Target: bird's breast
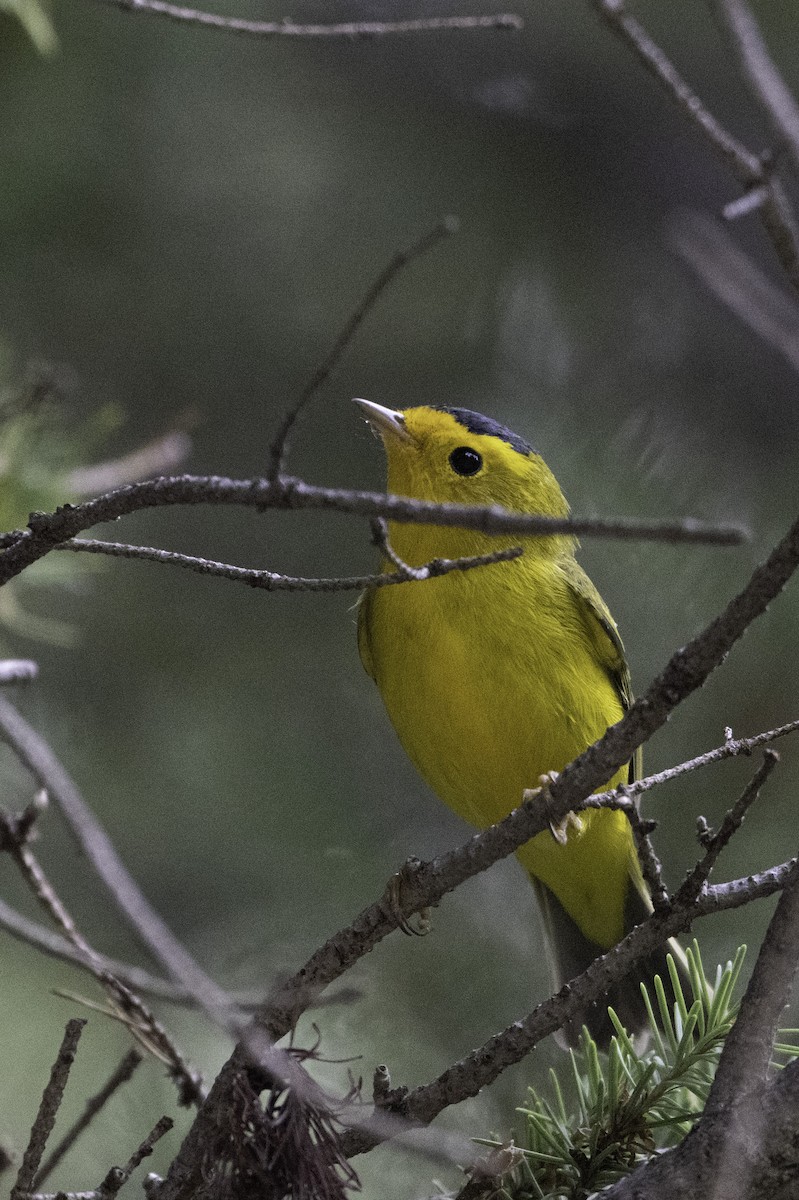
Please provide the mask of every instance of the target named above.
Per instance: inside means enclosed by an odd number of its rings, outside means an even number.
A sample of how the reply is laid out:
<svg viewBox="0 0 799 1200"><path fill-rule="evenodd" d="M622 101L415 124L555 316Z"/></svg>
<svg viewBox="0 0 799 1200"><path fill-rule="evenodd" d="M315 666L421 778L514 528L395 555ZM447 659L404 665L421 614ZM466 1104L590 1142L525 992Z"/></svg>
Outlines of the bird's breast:
<svg viewBox="0 0 799 1200"><path fill-rule="evenodd" d="M536 786L540 775L563 767L621 715L621 706L610 680L593 657L590 644L566 594L557 590L553 581L518 560L427 581L384 588L371 598L368 637L375 677L394 727L414 764L440 798L471 823L482 827L500 818L520 802L524 788Z"/></svg>

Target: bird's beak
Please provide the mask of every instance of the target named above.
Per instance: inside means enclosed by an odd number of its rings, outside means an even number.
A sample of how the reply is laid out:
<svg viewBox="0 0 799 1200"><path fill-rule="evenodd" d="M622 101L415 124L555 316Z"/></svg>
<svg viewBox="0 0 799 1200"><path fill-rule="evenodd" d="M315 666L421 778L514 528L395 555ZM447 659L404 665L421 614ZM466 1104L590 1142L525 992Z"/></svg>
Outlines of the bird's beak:
<svg viewBox="0 0 799 1200"><path fill-rule="evenodd" d="M372 430L379 436L384 439L393 437L406 442L413 442L413 438L406 426L403 413L364 399L355 398L354 403L358 404Z"/></svg>

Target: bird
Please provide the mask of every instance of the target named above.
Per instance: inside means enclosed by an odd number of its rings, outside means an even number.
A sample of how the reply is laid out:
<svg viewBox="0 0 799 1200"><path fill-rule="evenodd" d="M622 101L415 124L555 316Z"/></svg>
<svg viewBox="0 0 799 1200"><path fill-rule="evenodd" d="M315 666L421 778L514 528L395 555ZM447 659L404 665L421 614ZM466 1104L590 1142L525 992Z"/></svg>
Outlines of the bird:
<svg viewBox="0 0 799 1200"><path fill-rule="evenodd" d="M527 789L552 778L621 718L633 702L630 673L618 627L599 592L576 559L577 539L570 535L491 535L469 528L388 521L382 571L421 567L434 559L471 557L520 546L520 557L397 586L366 589L358 603L358 646L363 665L376 684L399 740L422 778L446 805L473 826L485 829L519 806ZM395 410L362 398L355 401L386 450L388 493L425 501L501 506L507 510L567 518L571 510L553 473L529 442L494 419L465 408L434 405ZM627 815L623 811L601 808L584 811L525 843L515 854L534 887L541 913L546 955L555 988L578 975L653 911ZM685 978L685 958L672 939L601 999L585 1007L562 1031L561 1044L575 1045L584 1024L600 1046L607 1046L614 1031L606 1010L611 1004L630 1034L645 1032L648 1019L639 984L660 974L668 990L667 951ZM633 782L642 771L639 752L607 781L608 788Z"/></svg>

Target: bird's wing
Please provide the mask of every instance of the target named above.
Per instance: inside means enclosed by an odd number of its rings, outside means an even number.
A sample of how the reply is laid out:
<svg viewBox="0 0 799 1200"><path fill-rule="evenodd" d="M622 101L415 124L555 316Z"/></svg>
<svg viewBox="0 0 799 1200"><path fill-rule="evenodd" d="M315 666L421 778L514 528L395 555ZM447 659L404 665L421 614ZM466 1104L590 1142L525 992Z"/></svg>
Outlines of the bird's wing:
<svg viewBox="0 0 799 1200"><path fill-rule="evenodd" d="M369 629L371 622L371 616L374 597L374 589L368 589L359 596L357 611L358 648L362 663L367 673L374 681L376 677L369 641Z"/></svg>
<svg viewBox="0 0 799 1200"><path fill-rule="evenodd" d="M633 701L631 679L623 644L616 624L608 608L597 589L577 561L571 556L562 558L560 565L568 586L587 628L596 652L598 661L611 679L625 712L629 709ZM630 764L629 782L641 777L642 768L642 754L639 748Z"/></svg>

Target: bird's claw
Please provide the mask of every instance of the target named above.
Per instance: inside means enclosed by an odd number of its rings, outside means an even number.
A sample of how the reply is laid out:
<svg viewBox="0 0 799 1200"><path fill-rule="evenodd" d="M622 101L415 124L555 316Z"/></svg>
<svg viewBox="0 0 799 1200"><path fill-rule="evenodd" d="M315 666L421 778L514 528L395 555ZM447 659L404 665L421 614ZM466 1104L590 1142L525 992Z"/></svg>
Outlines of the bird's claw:
<svg viewBox="0 0 799 1200"><path fill-rule="evenodd" d="M563 819L559 822L550 821L550 829L553 837L558 844L562 845L566 845L568 841L568 832L570 827L578 833L582 832L583 828L583 822L579 815L571 810L569 810Z"/></svg>
<svg viewBox="0 0 799 1200"><path fill-rule="evenodd" d="M402 900L402 889L409 883L418 868L419 860L411 857L389 880L383 896L383 905L402 932L411 936L425 936L432 930L431 911L429 907L425 907L416 914L417 920L414 925L404 914Z"/></svg>
<svg viewBox="0 0 799 1200"><path fill-rule="evenodd" d="M568 841L568 834L570 826L579 834L583 829L583 822L579 815L570 810L560 821L550 819L549 824L550 830L555 841L561 845L566 845ZM548 788L558 780L559 773L555 771L550 771L539 776L539 787L525 791L524 796L525 801L532 799L537 796L544 796L544 806L548 807Z"/></svg>

